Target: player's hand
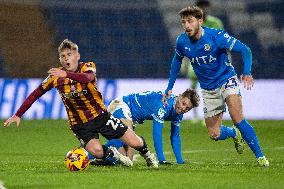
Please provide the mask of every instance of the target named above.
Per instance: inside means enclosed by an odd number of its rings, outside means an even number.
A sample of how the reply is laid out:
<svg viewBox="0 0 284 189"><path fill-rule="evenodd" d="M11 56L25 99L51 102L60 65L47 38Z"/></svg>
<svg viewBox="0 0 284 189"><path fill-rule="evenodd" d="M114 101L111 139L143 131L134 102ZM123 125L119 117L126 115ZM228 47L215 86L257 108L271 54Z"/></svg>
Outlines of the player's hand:
<svg viewBox="0 0 284 189"><path fill-rule="evenodd" d="M163 161L159 161L159 165L171 165L173 164L165 160Z"/></svg>
<svg viewBox="0 0 284 189"><path fill-rule="evenodd" d="M63 70L59 68L51 68L48 72L49 75L53 77L67 77L67 75L66 71Z"/></svg>
<svg viewBox="0 0 284 189"><path fill-rule="evenodd" d="M171 98L170 97L172 92L172 90L168 90L166 95L166 93L163 94L163 96L162 101L165 106L167 105L167 100Z"/></svg>
<svg viewBox="0 0 284 189"><path fill-rule="evenodd" d="M252 75L241 75L240 77L240 81L244 83L244 88L248 90L251 90L254 84L254 81Z"/></svg>
<svg viewBox="0 0 284 189"><path fill-rule="evenodd" d="M21 120L18 116L14 115L8 119L4 122L4 127L9 126L11 123L16 122L17 126L18 127L20 123Z"/></svg>

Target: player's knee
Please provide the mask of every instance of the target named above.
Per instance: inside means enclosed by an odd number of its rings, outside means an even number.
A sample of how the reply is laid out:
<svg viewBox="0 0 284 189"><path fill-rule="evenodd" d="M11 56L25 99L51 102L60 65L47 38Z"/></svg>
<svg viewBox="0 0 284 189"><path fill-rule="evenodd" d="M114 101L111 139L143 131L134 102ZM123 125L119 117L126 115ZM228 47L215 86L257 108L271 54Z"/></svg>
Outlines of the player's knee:
<svg viewBox="0 0 284 189"><path fill-rule="evenodd" d="M143 147L143 143L144 144L142 139L141 138L137 136L138 137L132 138L134 139L130 141L130 144L128 144L129 146L136 149L137 148Z"/></svg>
<svg viewBox="0 0 284 189"><path fill-rule="evenodd" d="M87 144L86 149L87 151L91 153L94 157L99 158L103 157L104 153L102 146L99 145L89 146Z"/></svg>

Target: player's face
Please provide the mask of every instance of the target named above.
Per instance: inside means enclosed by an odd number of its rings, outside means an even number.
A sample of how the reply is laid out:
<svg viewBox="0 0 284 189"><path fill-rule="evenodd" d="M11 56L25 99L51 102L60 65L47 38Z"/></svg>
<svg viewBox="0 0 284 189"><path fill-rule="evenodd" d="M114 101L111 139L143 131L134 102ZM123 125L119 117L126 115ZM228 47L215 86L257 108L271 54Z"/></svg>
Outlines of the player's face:
<svg viewBox="0 0 284 189"><path fill-rule="evenodd" d="M190 38L197 38L198 40L200 33L201 35L201 26L203 22L202 19L198 19L192 16L186 16L181 19L182 26L184 30Z"/></svg>
<svg viewBox="0 0 284 189"><path fill-rule="evenodd" d="M62 66L68 71L72 71L72 72L76 71L78 66L78 62L80 58L80 54L75 50L67 49L62 49L64 50L59 53L59 59Z"/></svg>
<svg viewBox="0 0 284 189"><path fill-rule="evenodd" d="M181 95L179 96L178 96L176 101L175 108L177 114L183 114L187 112L192 109L192 104L189 98L185 97L182 97Z"/></svg>

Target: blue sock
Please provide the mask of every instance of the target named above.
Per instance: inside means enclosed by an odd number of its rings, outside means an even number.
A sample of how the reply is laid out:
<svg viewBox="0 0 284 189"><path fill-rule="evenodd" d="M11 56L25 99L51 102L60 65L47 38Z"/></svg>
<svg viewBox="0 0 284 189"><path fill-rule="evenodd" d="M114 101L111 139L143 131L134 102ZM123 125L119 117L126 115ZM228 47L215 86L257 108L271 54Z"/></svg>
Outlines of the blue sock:
<svg viewBox="0 0 284 189"><path fill-rule="evenodd" d="M112 139L108 141L106 141L108 142L104 145L108 147L112 146L116 148L117 149L118 149L124 146L124 142L120 141L122 140L116 139Z"/></svg>
<svg viewBox="0 0 284 189"><path fill-rule="evenodd" d="M122 147L123 147L125 143L122 141L118 139L112 139L108 141L107 141L105 145L105 146L109 147L112 146L116 148L117 150ZM110 165L114 165L120 163L112 157L109 157L105 159L105 162Z"/></svg>
<svg viewBox="0 0 284 189"><path fill-rule="evenodd" d="M92 154L88 152L88 156L89 160L93 160L96 159Z"/></svg>
<svg viewBox="0 0 284 189"><path fill-rule="evenodd" d="M222 125L221 124L220 131L220 135L218 139L216 140L224 140L228 138L234 138L236 136L236 132L234 128L229 127Z"/></svg>
<svg viewBox="0 0 284 189"><path fill-rule="evenodd" d="M259 144L259 142L254 129L245 119L236 125L240 131L242 135L243 138L249 146L251 150L252 150L256 157L257 158L262 157L263 155L261 148Z"/></svg>
<svg viewBox="0 0 284 189"><path fill-rule="evenodd" d="M108 147L113 146L117 149L118 149L124 145L124 142L120 141L122 140L116 139L112 139L108 141L106 141L108 142L104 145ZM90 153L88 153L88 158L91 160L97 159ZM109 158L110 161L112 161L112 158Z"/></svg>

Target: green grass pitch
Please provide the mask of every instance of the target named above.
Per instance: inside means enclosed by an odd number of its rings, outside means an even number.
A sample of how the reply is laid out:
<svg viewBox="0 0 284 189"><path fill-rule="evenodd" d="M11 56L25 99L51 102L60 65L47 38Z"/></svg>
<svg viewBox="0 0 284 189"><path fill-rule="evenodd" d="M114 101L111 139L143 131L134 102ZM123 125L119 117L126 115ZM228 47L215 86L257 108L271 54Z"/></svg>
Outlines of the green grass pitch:
<svg viewBox="0 0 284 189"><path fill-rule="evenodd" d="M256 166L256 160L247 145L244 154L240 155L235 151L232 140L214 142L208 138L206 127L192 124L188 121L182 122L181 129L183 156L186 161L185 165L176 165L174 157L171 148L169 136L169 123L166 123L163 131L164 141L164 149L167 160L175 164L168 166L162 166L158 169L147 168L144 161L140 156L131 168L121 166L111 167L98 167L90 166L87 171L79 172L68 172L64 165L63 161L67 151L74 147L78 146L78 142L69 129L66 120L22 120L21 126L17 128L15 125L5 128L2 126L4 121L0 121L0 179L4 184L7 189L17 188L52 189L59 188L66 189L78 188L121 189L156 188L161 189L166 188L170 189L195 188L267 188L284 188L284 121L250 121L257 133L264 152L270 161L270 168L265 168ZM139 135L143 135L148 143L150 149L153 151L152 130L150 120L144 124L137 127L136 131ZM230 121L224 123L231 125ZM106 140L101 137L102 141Z"/></svg>

